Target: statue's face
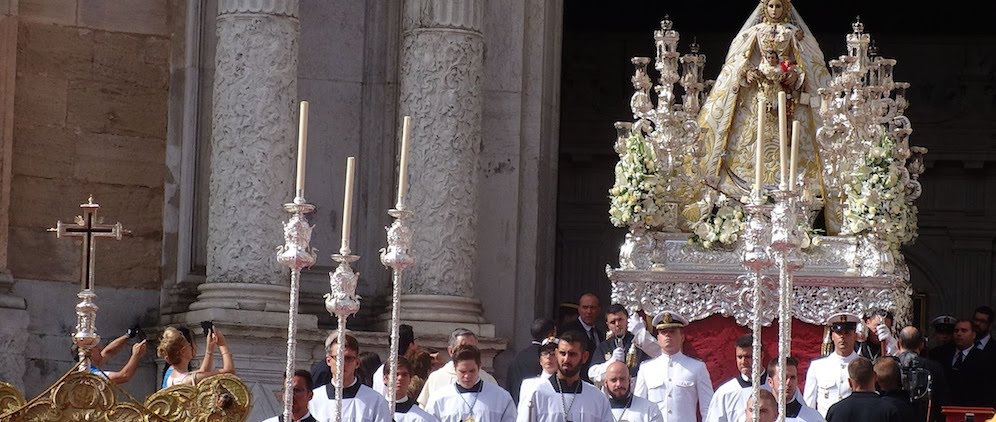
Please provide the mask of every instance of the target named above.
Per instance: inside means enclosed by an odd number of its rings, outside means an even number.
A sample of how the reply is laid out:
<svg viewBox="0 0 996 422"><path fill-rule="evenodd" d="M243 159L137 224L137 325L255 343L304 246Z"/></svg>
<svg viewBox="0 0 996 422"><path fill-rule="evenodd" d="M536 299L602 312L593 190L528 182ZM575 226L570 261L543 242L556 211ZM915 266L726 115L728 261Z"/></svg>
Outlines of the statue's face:
<svg viewBox="0 0 996 422"><path fill-rule="evenodd" d="M779 21L783 18L784 11L783 0L769 0L765 3L765 7L768 17L773 21Z"/></svg>

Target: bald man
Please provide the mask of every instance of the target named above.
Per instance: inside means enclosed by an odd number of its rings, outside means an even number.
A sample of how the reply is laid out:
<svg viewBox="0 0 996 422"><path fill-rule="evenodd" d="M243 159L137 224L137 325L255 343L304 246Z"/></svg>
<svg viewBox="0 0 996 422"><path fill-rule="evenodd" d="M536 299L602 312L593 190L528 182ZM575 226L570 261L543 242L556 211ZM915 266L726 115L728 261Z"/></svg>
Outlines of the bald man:
<svg viewBox="0 0 996 422"><path fill-rule="evenodd" d="M663 422L663 417L657 405L644 398L632 395L632 380L629 369L625 363L613 360L607 367L604 378L604 385L610 402L612 414L617 421L642 422Z"/></svg>
<svg viewBox="0 0 996 422"><path fill-rule="evenodd" d="M605 339L605 330L597 326L601 313L601 307L599 297L590 291L580 296L578 303L578 317L558 328L557 333L565 333L574 330L579 331L585 335L586 340L585 349L588 354L588 358L582 362L581 372L581 376L584 381L591 381L587 373L591 363L591 358L594 354L597 346L601 341Z"/></svg>

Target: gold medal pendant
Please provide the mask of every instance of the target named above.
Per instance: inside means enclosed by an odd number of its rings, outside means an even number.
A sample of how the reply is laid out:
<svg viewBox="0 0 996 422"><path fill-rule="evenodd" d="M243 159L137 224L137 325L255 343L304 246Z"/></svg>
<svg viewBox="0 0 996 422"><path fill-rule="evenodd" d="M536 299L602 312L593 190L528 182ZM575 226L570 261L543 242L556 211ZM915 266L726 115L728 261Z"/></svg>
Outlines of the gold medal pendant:
<svg viewBox="0 0 996 422"><path fill-rule="evenodd" d="M463 418L463 422L475 422L475 419L473 415L471 414L472 415L468 415Z"/></svg>

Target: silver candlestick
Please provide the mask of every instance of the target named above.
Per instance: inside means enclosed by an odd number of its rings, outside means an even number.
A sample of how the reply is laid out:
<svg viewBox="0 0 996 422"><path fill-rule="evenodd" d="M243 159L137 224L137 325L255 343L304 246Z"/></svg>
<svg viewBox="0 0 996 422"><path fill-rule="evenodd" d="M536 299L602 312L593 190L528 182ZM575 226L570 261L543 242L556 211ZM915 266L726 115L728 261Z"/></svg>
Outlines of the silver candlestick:
<svg viewBox="0 0 996 422"><path fill-rule="evenodd" d="M802 242L799 232L799 220L806 218L800 205L798 192L788 190L780 190L773 193L776 203L771 214L771 241L770 252L773 256L779 270L779 286L778 291L779 301L778 310L779 320L778 365L779 390L777 394L779 406L779 421L784 421L787 403L786 394L786 359L791 353L791 326L793 315L792 307L793 301L793 274L802 268L803 262L798 256Z"/></svg>
<svg viewBox="0 0 996 422"><path fill-rule="evenodd" d="M336 421L342 421L342 406L344 382L343 378L346 340L346 321L349 316L355 314L360 308L359 297L355 292L358 281L358 273L354 272L350 264L358 260L359 256L351 254L349 247L342 247L339 254L333 254L332 259L340 264L330 274L330 286L331 292L324 295L327 312L336 316L338 321L335 383L336 389Z"/></svg>
<svg viewBox="0 0 996 422"><path fill-rule="evenodd" d="M295 370L297 321L300 284L300 273L303 268L310 267L316 262L316 250L310 247L311 236L314 226L309 224L305 215L314 211L315 207L311 204L306 203L302 192L298 192L294 202L284 204L284 209L292 215L283 226L285 244L278 247L276 259L281 264L291 269L287 350L287 360L285 370L285 376L283 400L283 414L284 420L292 420L293 377Z"/></svg>
<svg viewBox="0 0 996 422"><path fill-rule="evenodd" d="M768 251L771 241L771 225L767 214L771 212L771 207L758 202L745 205L747 213L747 225L744 231L744 243L741 252L741 258L743 266L750 271L745 275L751 287L753 315L752 328L753 333L752 348L752 379L753 413L752 422L758 422L760 413L760 402L759 397L762 369L761 331L762 323L761 319L762 299L765 291L762 287L763 277L762 272L773 264Z"/></svg>
<svg viewBox="0 0 996 422"><path fill-rule="evenodd" d="M400 295L402 276L404 270L414 264L414 258L408 253L412 245L413 233L408 223L414 213L406 209L404 203L399 201L394 209L387 211L395 220L387 230L388 247L381 250L381 262L386 266L392 268L393 293L392 298L391 342L389 362L390 372L389 381L386 386L387 398L393 416L396 402L396 378L399 345Z"/></svg>

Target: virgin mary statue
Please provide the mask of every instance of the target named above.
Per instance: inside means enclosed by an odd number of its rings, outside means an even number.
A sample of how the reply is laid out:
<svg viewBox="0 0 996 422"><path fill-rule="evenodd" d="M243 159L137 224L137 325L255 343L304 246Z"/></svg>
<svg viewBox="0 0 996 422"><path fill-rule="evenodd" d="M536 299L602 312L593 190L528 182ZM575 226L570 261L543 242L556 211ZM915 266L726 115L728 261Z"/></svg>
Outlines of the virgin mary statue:
<svg viewBox="0 0 996 422"><path fill-rule="evenodd" d="M722 69L698 116L698 123L704 129L702 173L713 187L734 198L749 194L754 182L758 120L764 118L764 131L761 145L763 185L768 189L775 188L780 180L777 93L783 90L788 96L789 128L792 120L800 121L798 171L797 180L802 180L803 195L814 198L823 197L820 156L815 134L820 124L818 110L813 108L813 99L818 108L818 89L829 85L830 77L819 45L789 0L760 0L758 5L732 41ZM828 199L826 206L827 228L833 234L837 233L839 205ZM763 111L758 115L759 103L763 104Z"/></svg>

